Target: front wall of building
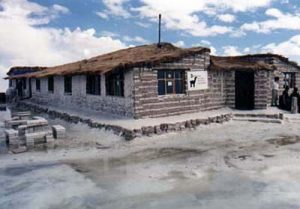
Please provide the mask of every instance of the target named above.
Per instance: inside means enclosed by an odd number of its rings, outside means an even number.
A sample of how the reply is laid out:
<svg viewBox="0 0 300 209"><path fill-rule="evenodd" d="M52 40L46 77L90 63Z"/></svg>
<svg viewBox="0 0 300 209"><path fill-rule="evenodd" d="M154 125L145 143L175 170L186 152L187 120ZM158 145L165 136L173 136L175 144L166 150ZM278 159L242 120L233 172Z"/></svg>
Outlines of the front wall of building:
<svg viewBox="0 0 300 209"><path fill-rule="evenodd" d="M57 106L78 109L83 110L92 110L111 113L119 115L128 116L133 117L132 85L133 76L131 71L125 73L124 83L124 97L112 96L106 96L105 81L105 77L103 74L101 77L101 95L92 95L86 94L86 75L77 75L72 77L72 94L70 95L64 93L64 76L54 76L54 92L48 92L48 78L41 78L40 81L41 88L40 91L36 91L35 79L32 80L32 85L33 95L31 99L33 102L44 105Z"/></svg>
<svg viewBox="0 0 300 209"><path fill-rule="evenodd" d="M270 102L269 97L270 93L272 90L270 85L271 77L272 72L268 71L264 71L260 70L261 71L256 71L254 75L255 85L255 99L254 103L255 109L266 109L268 106Z"/></svg>
<svg viewBox="0 0 300 209"><path fill-rule="evenodd" d="M188 71L200 71L207 70L210 62L210 58L209 53L204 53L198 55L185 58L177 62L166 64L164 64L153 69L149 68L134 68L134 101L135 116L136 118L145 117L156 117L174 115L221 108L226 106L231 101L227 101L232 97L232 92L227 90L235 87L226 83L232 80L232 72L216 71L208 71L208 80L209 88L205 90L186 91L184 94L162 95L158 95L158 90L157 71L160 69L168 70L169 69L184 69Z"/></svg>

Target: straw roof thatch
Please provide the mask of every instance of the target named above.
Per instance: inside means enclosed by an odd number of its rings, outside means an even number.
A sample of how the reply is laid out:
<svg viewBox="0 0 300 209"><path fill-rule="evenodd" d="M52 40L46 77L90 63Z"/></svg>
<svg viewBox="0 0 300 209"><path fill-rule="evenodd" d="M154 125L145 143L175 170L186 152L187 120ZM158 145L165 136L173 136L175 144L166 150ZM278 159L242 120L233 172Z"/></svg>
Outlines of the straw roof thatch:
<svg viewBox="0 0 300 209"><path fill-rule="evenodd" d="M256 70L272 70L274 69L273 66L262 61L260 61L250 62L246 60L240 59L240 57L221 57L211 56L211 61L210 70Z"/></svg>
<svg viewBox="0 0 300 209"><path fill-rule="evenodd" d="M34 71L40 71L45 69L48 67L34 66L15 66L11 68L10 69L7 73L7 75L11 75L13 73L17 71L19 71L19 73L21 73L25 71L25 72L29 70Z"/></svg>
<svg viewBox="0 0 300 209"><path fill-rule="evenodd" d="M201 53L210 51L210 49L201 47L187 48L189 49L175 47L171 44L167 43L163 43L160 48L156 44L139 46L125 49L102 55L89 59L63 65L52 67L46 68L45 70L33 73L26 74L22 77L43 77L57 75L71 75L91 73L105 73L117 69L127 69L135 67L151 67L156 66L162 63L175 61L187 56Z"/></svg>
<svg viewBox="0 0 300 209"><path fill-rule="evenodd" d="M267 60L271 58L279 59L281 61L297 68L300 70L300 66L295 62L289 61L289 59L280 55L274 54L254 54L252 55L235 56L221 57L215 56L211 56L211 62L210 69L213 70L274 70L277 68L271 63L273 62L268 63Z"/></svg>

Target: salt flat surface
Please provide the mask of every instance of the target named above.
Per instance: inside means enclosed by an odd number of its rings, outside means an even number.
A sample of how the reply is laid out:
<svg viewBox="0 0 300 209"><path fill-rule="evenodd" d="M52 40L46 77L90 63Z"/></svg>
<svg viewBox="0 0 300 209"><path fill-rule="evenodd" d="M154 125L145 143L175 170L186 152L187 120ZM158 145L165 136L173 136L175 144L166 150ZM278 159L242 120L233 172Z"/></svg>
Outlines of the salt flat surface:
<svg viewBox="0 0 300 209"><path fill-rule="evenodd" d="M68 137L66 144L57 149L24 153L18 155L6 154L0 154L0 208L11 209L55 209L59 208L74 209L87 209L91 208L112 209L118 208L122 209L137 208L141 209L160 208L180 208L227 209L238 208L249 209L258 208L269 209L280 208L289 209L300 208L300 134L299 123L270 124L239 122L230 122L223 125L216 124L200 127L195 130L158 136L141 138L128 142L113 134L79 124L69 124L60 120L50 120L51 124L65 125ZM108 149L99 149L98 143L105 145Z"/></svg>

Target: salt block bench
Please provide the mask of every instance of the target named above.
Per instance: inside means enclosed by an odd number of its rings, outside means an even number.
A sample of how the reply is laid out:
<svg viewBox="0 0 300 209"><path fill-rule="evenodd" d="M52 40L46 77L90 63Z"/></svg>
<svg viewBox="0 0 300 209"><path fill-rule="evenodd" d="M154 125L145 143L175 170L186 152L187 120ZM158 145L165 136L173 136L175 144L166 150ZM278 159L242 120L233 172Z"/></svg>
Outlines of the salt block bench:
<svg viewBox="0 0 300 209"><path fill-rule="evenodd" d="M26 125L22 125L18 126L18 132L20 137L24 136L24 134L37 132L42 131L46 131L50 130L50 128L48 124L48 121L42 118L41 119L35 120L28 120L26 123Z"/></svg>
<svg viewBox="0 0 300 209"><path fill-rule="evenodd" d="M52 131L39 131L41 132L29 133L25 134L25 139L26 145L28 149L33 148L35 145L47 143L52 143L54 141Z"/></svg>
<svg viewBox="0 0 300 209"><path fill-rule="evenodd" d="M65 135L66 131L64 127L60 125L53 125L52 127L53 135L55 139L61 139L65 138Z"/></svg>
<svg viewBox="0 0 300 209"><path fill-rule="evenodd" d="M21 125L25 125L27 124L27 120L6 120L5 122L4 120L5 126L5 128L9 129L14 128L16 128Z"/></svg>
<svg viewBox="0 0 300 209"><path fill-rule="evenodd" d="M30 119L31 115L31 112L29 111L24 111L22 112L12 112L11 117L14 118L18 118L20 120L26 120Z"/></svg>

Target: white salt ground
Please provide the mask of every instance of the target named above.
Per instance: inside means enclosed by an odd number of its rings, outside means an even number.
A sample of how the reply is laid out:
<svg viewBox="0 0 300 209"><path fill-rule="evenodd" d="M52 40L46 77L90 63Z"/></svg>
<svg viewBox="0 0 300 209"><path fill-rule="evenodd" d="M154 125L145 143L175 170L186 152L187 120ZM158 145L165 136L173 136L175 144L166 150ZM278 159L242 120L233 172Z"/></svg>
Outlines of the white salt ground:
<svg viewBox="0 0 300 209"><path fill-rule="evenodd" d="M198 208L227 209L238 208L249 209L257 208L270 209L279 208L292 209L300 207L300 153L300 142L294 140L295 144L280 145L275 142L281 139L297 139L300 135L299 123L270 124L239 122L230 122L223 125L216 124L197 128L196 130L159 136L139 138L133 141L127 142L111 133L104 132L81 125L67 124L59 120L50 122L66 126L70 142L82 145L41 152L30 152L17 155L8 154L0 155L0 208L11 209L29 209L52 209L56 208L77 209L99 208L103 209L152 208ZM98 149L96 143L107 145L109 149ZM89 142L81 144L77 142Z"/></svg>

